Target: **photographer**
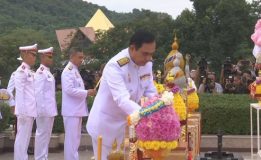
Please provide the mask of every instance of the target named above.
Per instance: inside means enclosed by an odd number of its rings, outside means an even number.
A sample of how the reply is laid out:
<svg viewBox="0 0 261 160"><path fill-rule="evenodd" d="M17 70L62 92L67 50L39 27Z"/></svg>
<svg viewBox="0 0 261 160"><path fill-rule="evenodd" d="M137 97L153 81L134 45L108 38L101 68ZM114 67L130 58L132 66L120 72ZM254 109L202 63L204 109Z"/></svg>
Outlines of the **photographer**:
<svg viewBox="0 0 261 160"><path fill-rule="evenodd" d="M244 86L246 89L247 93L249 93L248 86L249 88L249 85L255 81L255 77L252 75L251 71L247 70L243 72L242 78L242 82Z"/></svg>
<svg viewBox="0 0 261 160"><path fill-rule="evenodd" d="M224 93L233 93L234 92L234 88L233 90L234 86L233 82L234 80L232 76L229 76L229 77L225 79L224 88Z"/></svg>
<svg viewBox="0 0 261 160"><path fill-rule="evenodd" d="M205 57L204 56L202 57L201 58L197 65L198 65L197 72L198 77L199 75L198 79L199 78L199 81L198 81L197 82L197 78L196 77L197 84L199 83L200 85L203 81L204 77L207 77L208 67L208 63Z"/></svg>
<svg viewBox="0 0 261 160"><path fill-rule="evenodd" d="M242 75L238 74L234 76L233 81L233 85L230 89L230 93L239 94L244 94L248 92L248 90L246 86L246 85L243 84L241 80L241 76Z"/></svg>
<svg viewBox="0 0 261 160"><path fill-rule="evenodd" d="M199 93L219 93L219 94L223 93L223 89L221 85L220 84L216 82L216 76L214 72L208 72L207 77L202 77L202 82L199 87L198 92Z"/></svg>

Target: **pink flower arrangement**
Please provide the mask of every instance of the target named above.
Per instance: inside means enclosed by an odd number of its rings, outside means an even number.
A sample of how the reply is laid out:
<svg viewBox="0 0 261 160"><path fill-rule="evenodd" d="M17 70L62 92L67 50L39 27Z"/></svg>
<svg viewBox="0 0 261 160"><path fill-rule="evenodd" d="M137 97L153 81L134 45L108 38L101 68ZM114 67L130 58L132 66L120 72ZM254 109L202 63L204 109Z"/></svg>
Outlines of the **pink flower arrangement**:
<svg viewBox="0 0 261 160"><path fill-rule="evenodd" d="M256 45L261 46L261 19L259 19L256 24L255 27L255 31L251 36L251 38L255 44Z"/></svg>
<svg viewBox="0 0 261 160"><path fill-rule="evenodd" d="M157 111L155 112L151 112L149 115L141 117L140 121L139 122L136 126L136 134L138 139L142 141L172 141L177 140L180 136L181 131L180 124L178 117L173 108L172 105L168 105L170 106L165 106ZM154 97L144 103L145 108L147 107L145 106L150 106L156 102L161 102L160 97Z"/></svg>

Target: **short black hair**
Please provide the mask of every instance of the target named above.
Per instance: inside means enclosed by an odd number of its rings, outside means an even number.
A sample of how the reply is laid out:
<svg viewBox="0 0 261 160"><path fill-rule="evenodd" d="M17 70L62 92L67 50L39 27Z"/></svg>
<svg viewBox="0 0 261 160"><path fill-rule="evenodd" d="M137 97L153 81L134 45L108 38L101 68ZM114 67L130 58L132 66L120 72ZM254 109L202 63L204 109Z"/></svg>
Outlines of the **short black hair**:
<svg viewBox="0 0 261 160"><path fill-rule="evenodd" d="M73 47L69 49L68 54L70 56L76 53L80 53L84 51L83 50L79 48L75 47Z"/></svg>
<svg viewBox="0 0 261 160"><path fill-rule="evenodd" d="M143 30L140 30L136 31L132 37L131 37L129 45L134 45L136 49L136 50L140 48L141 48L142 44L145 43L151 43L155 41L155 36L151 33L147 31Z"/></svg>

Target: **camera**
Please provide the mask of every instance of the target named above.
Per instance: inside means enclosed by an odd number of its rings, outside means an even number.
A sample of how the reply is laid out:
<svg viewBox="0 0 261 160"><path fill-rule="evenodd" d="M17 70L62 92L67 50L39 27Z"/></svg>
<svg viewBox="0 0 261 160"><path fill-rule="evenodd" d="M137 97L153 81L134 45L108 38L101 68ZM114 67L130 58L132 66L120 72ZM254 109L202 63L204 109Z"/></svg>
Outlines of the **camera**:
<svg viewBox="0 0 261 160"><path fill-rule="evenodd" d="M223 68L224 74L224 78L227 79L231 76L233 75L233 65L231 61L231 58L230 57L226 57L226 60L224 61Z"/></svg>
<svg viewBox="0 0 261 160"><path fill-rule="evenodd" d="M205 87L205 92L208 93L213 93L213 91L215 88L215 82L211 79L207 77L203 76L201 76L203 82Z"/></svg>
<svg viewBox="0 0 261 160"><path fill-rule="evenodd" d="M203 57L205 56L201 57L200 61L198 63L199 71L200 81L198 82L202 83L204 77L207 77L207 70L208 64L205 57Z"/></svg>

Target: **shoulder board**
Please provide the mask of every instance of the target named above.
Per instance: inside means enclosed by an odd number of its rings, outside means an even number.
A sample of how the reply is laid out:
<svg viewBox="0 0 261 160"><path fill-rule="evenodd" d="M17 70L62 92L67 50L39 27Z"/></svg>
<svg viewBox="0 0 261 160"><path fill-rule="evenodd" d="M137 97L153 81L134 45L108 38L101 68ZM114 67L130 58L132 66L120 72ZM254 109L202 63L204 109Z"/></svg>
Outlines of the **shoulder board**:
<svg viewBox="0 0 261 160"><path fill-rule="evenodd" d="M125 58L122 58L116 62L119 64L120 68L121 67L129 63L129 61L130 61L128 57L123 57Z"/></svg>
<svg viewBox="0 0 261 160"><path fill-rule="evenodd" d="M71 64L68 68L68 70L72 70L73 68L73 66Z"/></svg>

